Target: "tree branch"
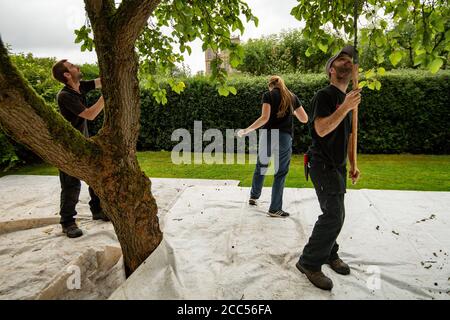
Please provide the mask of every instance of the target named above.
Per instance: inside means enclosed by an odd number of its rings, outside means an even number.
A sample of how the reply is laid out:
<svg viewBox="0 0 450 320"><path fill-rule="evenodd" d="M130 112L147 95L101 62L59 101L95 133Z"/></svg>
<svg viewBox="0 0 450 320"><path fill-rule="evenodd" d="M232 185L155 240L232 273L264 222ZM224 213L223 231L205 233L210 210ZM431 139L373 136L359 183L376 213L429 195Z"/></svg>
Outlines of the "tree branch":
<svg viewBox="0 0 450 320"><path fill-rule="evenodd" d="M99 18L108 16L114 13L115 12L115 8L114 1L112 0L84 0L85 4L85 8L91 20L98 20Z"/></svg>
<svg viewBox="0 0 450 320"><path fill-rule="evenodd" d="M450 29L445 29L444 32L443 32L439 35L440 37L439 39L435 38L435 44L433 48L433 51L441 44L444 39L445 41L445 33Z"/></svg>
<svg viewBox="0 0 450 320"><path fill-rule="evenodd" d="M113 0L84 0L85 4L85 9L89 18L93 30L94 36L94 41L97 52L99 47L105 44L109 44L112 39L113 34L110 19L116 11L115 6Z"/></svg>
<svg viewBox="0 0 450 320"><path fill-rule="evenodd" d="M139 130L140 104L139 99L139 85L137 77L138 67L138 61L135 52L135 42L143 30L151 14L161 0L123 0L118 8L115 8L113 0L84 0L89 18L93 29L94 39L102 81L102 91L105 98L105 119L104 126L97 138L100 144L113 141L117 144L120 140L121 149L116 152L130 153L135 148Z"/></svg>
<svg viewBox="0 0 450 320"><path fill-rule="evenodd" d="M97 145L84 137L76 130L59 114L45 103L26 82L18 71L12 64L7 51L0 37L0 124L6 132L19 142L26 145L43 159L69 174L87 181L92 180L92 160L101 152ZM75 163L80 165L74 166Z"/></svg>
<svg viewBox="0 0 450 320"><path fill-rule="evenodd" d="M113 21L114 28L115 28L116 42L126 47L129 46L133 46L141 33L152 13L160 2L162 0L123 0L116 12Z"/></svg>

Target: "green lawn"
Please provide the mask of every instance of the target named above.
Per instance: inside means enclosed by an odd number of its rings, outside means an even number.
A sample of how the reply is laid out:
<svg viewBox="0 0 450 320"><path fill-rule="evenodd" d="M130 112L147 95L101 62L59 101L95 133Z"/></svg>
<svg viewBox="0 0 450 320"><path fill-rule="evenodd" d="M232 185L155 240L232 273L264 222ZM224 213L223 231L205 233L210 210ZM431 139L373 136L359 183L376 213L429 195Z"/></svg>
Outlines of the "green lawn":
<svg viewBox="0 0 450 320"><path fill-rule="evenodd" d="M358 155L358 162L362 175L360 181L355 185L347 184L352 189L359 189L363 188L372 189L405 190L450 191L450 156L420 155ZM211 165L205 164L176 165L171 162L171 152L138 152L138 158L142 168L149 177L186 178L221 179L231 179L241 181L241 186L250 186L254 168L254 164L215 164ZM303 170L303 155L293 155L291 163L290 171L286 181L286 187L312 187L311 181L305 182ZM32 175L57 175L57 168L44 164L29 166L7 173L9 174ZM270 185L273 179L270 175L265 182L266 187Z"/></svg>

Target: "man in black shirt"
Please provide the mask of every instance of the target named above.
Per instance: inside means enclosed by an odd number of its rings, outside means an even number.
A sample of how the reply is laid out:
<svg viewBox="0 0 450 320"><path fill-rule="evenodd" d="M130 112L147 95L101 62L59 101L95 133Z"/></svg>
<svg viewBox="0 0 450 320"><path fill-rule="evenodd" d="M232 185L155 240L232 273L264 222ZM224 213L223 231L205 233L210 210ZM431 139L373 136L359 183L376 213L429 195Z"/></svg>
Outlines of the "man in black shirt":
<svg viewBox="0 0 450 320"><path fill-rule="evenodd" d="M316 191L323 214L318 218L311 235L296 266L316 286L325 290L332 290L333 282L321 272L321 265L328 264L337 273L345 275L350 273L350 267L337 256L339 247L336 240L342 228L345 216L344 197L346 190L346 165L347 155L351 155L351 111L357 108L361 100L360 89L354 90L346 94L347 89L352 73L354 48L346 45L339 53L328 60L326 67L326 72L330 79L330 85L318 91L312 100L312 116L310 127L312 138L312 143L308 152L310 159L310 175ZM350 176L355 183L359 177L360 171L354 164L350 162Z"/></svg>
<svg viewBox="0 0 450 320"><path fill-rule="evenodd" d="M82 76L79 67L65 60L61 60L52 67L52 72L55 79L65 84L64 88L57 94L57 100L60 112L66 120L70 122L72 126L82 133L85 137L89 137L87 124L87 120L94 120L104 107L103 95L92 107L87 107L86 96L88 92L97 88L101 88L101 81L98 79L87 81L81 81ZM60 211L61 218L60 222L64 232L70 238L75 238L82 235L82 230L78 228L74 218L77 213L75 209L77 203L79 199L81 184L80 180L67 174L60 170L59 174L61 186ZM108 222L109 220L102 210L99 199L89 186L89 193L91 197L89 204L94 220L101 219Z"/></svg>

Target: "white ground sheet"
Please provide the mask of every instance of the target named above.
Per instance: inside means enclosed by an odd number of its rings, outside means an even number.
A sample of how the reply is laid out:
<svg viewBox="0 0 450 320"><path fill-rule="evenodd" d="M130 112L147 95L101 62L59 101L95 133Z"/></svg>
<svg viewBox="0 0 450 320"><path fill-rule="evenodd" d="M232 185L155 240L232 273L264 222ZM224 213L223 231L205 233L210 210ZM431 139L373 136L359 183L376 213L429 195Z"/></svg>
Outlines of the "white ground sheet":
<svg viewBox="0 0 450 320"><path fill-rule="evenodd" d="M59 206L60 186L58 176L11 176L0 177L0 299L106 299L121 284L125 281L121 249L111 223L92 220L88 204L89 196L86 184L82 184L77 220L84 233L82 237L75 239L69 239L62 233L59 223ZM164 217L186 188L203 185L216 186L237 185L238 181L178 179L152 179L152 190L158 204L161 223L163 228ZM77 279L80 279L80 289L78 289Z"/></svg>
<svg viewBox="0 0 450 320"><path fill-rule="evenodd" d="M286 219L266 217L270 197L270 188L265 188L257 208L247 205L249 188L237 187L237 181L174 179L152 179L152 190L158 203L161 226L164 232L164 240L158 248L132 276L125 281L121 251L111 223L92 221L89 213L87 187L83 183L78 210L78 218L85 235L76 239L68 239L61 232L58 213L60 187L58 177L34 176L7 176L0 179L0 299L137 299L450 299L450 192L424 192L369 190L349 191L346 197L346 221L338 239L341 257L350 264L352 270L349 276L336 275L327 265L322 270L332 278L335 285L331 293L317 289L295 268L295 264L317 218L321 213L314 189L285 189L284 209L292 214ZM67 285L75 275L75 267L80 269L80 289L71 290Z"/></svg>
<svg viewBox="0 0 450 320"><path fill-rule="evenodd" d="M291 213L291 217L284 219L267 217L265 213L269 204L271 190L265 187L259 207L253 208L247 204L249 189L237 187L215 187L197 186L186 189L165 217L164 230L165 239L158 248L146 261L110 298L115 299L450 299L450 192L424 192L367 190L349 191L346 196L346 221L338 240L341 248L340 255L351 267L351 274L347 276L338 275L325 265L322 270L332 278L335 286L331 292L323 291L312 286L306 278L296 269L295 264L318 216L321 212L313 189L285 189L284 200L284 209Z"/></svg>

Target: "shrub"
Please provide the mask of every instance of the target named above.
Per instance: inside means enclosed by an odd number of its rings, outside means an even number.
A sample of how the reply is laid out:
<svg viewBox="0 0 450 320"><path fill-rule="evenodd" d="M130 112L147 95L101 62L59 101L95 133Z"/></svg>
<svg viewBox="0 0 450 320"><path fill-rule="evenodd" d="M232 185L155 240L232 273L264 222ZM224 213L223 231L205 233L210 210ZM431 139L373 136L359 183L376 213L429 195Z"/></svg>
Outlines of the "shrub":
<svg viewBox="0 0 450 320"><path fill-rule="evenodd" d="M385 74L380 80L382 87L380 91L363 90L359 114L358 149L360 153L395 153L450 154L450 131L447 126L450 121L450 85L449 81L450 71L440 71L435 75L423 71L405 70L397 70ZM194 120L202 120L203 131L212 128L218 128L225 136L225 129L246 128L260 115L262 94L267 90L268 77L237 76L230 79L230 83L237 88L237 95L219 96L215 87L204 77L194 77L186 80L186 89L179 95L167 89L168 105L159 105L148 90L141 92L141 127L138 143L138 150L171 150L178 142L171 142L171 134L175 129L185 128L193 132ZM291 74L284 76L287 86L303 101L306 111L310 113L310 102L316 91L328 84L328 80L324 74ZM29 151L17 144L12 143L0 132L0 166L6 167L31 158ZM294 153L300 153L306 150L311 141L307 126L295 120L293 149ZM104 118L101 116L89 124L91 135L95 134L101 127ZM52 92L51 96L41 93L48 102L53 103L57 91L52 86L42 92ZM94 103L100 94L97 90L88 96L89 104ZM97 70L91 70L92 75ZM20 150L20 156L16 153Z"/></svg>
<svg viewBox="0 0 450 320"><path fill-rule="evenodd" d="M382 86L381 91L374 91L364 88L359 114L358 146L361 153L409 153L450 154L450 132L447 128L450 118L450 90L449 79L450 71L440 71L437 76L421 71L403 71L389 72L380 79ZM205 78L195 78L187 80L185 91L179 95L168 91L168 104L164 106L156 103L149 92L142 92L142 109L141 128L138 147L142 150L171 150L176 143L170 140L172 132L178 128L185 128L192 132L194 120L203 120L203 131L212 128L220 129L224 133L226 128L246 128L260 115L262 94L267 90L267 77L256 77L240 76L231 79L231 84L237 88L238 92L236 96L221 97ZM284 77L287 86L303 100L306 111L310 113L310 101L317 90L327 85L328 81L325 75L312 75L292 74ZM305 151L311 142L307 126L295 120L293 149L296 154Z"/></svg>

